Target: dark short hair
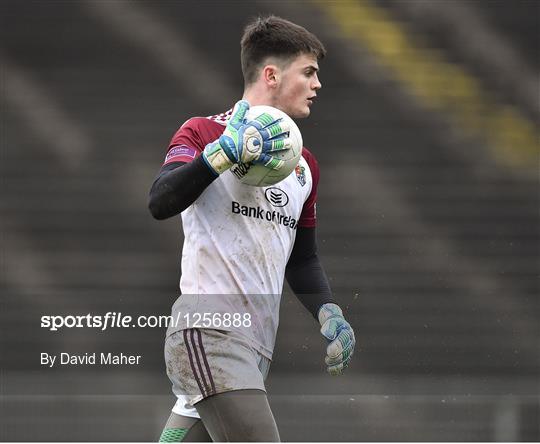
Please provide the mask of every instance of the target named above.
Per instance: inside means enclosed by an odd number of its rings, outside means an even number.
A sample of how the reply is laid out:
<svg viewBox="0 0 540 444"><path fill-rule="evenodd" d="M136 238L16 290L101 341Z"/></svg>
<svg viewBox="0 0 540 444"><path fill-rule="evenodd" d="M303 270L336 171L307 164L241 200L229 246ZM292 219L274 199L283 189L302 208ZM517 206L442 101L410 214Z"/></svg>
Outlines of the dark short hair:
<svg viewBox="0 0 540 444"><path fill-rule="evenodd" d="M246 25L241 41L241 62L244 79L246 86L255 82L257 78L257 71L268 57L277 57L287 61L301 54L313 54L319 61L327 54L323 45L317 37L303 27L277 16L271 15L264 17L258 17Z"/></svg>

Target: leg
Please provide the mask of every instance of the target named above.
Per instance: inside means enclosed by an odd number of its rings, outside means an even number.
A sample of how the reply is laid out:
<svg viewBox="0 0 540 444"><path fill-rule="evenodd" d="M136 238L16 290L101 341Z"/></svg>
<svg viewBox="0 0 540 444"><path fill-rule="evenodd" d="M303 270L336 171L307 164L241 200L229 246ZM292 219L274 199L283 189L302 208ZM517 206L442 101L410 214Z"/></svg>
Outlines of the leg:
<svg viewBox="0 0 540 444"><path fill-rule="evenodd" d="M159 442L213 442L209 435L200 419L183 416L173 413L172 412L162 432Z"/></svg>
<svg viewBox="0 0 540 444"><path fill-rule="evenodd" d="M209 434L214 441L222 441L251 442L255 441L276 442L280 441L279 433L265 392L261 390L244 389L222 393L208 397L199 402L195 406Z"/></svg>

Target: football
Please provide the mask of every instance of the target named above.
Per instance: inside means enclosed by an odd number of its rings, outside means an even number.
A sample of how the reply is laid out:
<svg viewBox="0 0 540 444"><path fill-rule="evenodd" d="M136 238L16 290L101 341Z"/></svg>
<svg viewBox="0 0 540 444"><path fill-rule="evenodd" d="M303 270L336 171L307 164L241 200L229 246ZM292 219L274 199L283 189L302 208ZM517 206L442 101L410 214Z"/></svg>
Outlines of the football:
<svg viewBox="0 0 540 444"><path fill-rule="evenodd" d="M248 185L261 187L273 185L279 182L291 174L297 165L302 153L303 142L301 133L298 127L292 119L284 112L276 108L269 106L253 106L248 111L245 119L252 120L264 113L268 113L276 120L280 120L286 122L290 128L288 137L292 139L292 147L286 150L276 152L271 155L285 162L279 170L268 168L261 164L245 164L241 163L233 165L230 170L241 182Z"/></svg>

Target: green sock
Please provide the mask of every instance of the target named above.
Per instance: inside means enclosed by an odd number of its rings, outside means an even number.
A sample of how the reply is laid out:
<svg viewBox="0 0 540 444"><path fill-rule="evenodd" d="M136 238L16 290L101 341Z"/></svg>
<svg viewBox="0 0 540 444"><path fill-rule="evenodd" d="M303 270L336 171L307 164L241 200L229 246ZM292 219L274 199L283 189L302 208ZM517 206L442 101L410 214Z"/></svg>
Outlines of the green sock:
<svg viewBox="0 0 540 444"><path fill-rule="evenodd" d="M174 442L181 442L189 430L185 428L165 428L162 433L160 437L159 442L173 443Z"/></svg>

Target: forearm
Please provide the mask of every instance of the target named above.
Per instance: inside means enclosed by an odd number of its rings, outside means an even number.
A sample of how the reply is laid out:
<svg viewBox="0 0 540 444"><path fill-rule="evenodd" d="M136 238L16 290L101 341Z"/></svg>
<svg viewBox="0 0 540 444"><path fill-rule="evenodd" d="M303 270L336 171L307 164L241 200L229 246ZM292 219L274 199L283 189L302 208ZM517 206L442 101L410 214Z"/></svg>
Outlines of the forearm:
<svg viewBox="0 0 540 444"><path fill-rule="evenodd" d="M304 233L299 233L299 237L295 246L296 251L304 252L304 254L297 253L292 255L287 266L285 276L292 290L300 301L313 316L317 319L319 308L326 303L335 303L326 274L316 252L314 240L314 231L310 231L304 230ZM306 252L305 248L310 246L312 244L312 250Z"/></svg>
<svg viewBox="0 0 540 444"><path fill-rule="evenodd" d="M286 277L289 284L296 296L311 314L317 319L319 308L326 303L335 303L333 298L328 280L323 268L317 255L316 255L293 268L287 268L286 273Z"/></svg>
<svg viewBox="0 0 540 444"><path fill-rule="evenodd" d="M163 169L158 177L154 182L149 193L149 209L153 217L159 220L165 219L171 217L180 213L190 206L217 177L208 167L200 156L199 157L192 162L185 164L171 164L171 169Z"/></svg>

